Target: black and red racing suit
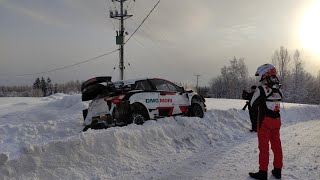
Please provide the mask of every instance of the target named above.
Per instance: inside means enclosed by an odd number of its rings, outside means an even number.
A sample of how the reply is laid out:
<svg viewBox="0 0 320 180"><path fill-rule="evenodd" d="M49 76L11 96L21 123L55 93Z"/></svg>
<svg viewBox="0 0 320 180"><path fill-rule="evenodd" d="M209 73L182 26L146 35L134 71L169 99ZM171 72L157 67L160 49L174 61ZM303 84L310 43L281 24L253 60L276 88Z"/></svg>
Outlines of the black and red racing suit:
<svg viewBox="0 0 320 180"><path fill-rule="evenodd" d="M261 85L256 89L251 101L251 106L258 109L258 120L257 124L258 136L259 160L259 169L263 171L267 171L269 162L269 141L271 144L271 148L273 152L274 156L274 163L273 161L274 168L278 168L281 169L283 165L283 158L281 142L280 137L280 128L281 124L280 111L280 104L282 97L282 93L280 89L273 87L273 88L266 85Z"/></svg>

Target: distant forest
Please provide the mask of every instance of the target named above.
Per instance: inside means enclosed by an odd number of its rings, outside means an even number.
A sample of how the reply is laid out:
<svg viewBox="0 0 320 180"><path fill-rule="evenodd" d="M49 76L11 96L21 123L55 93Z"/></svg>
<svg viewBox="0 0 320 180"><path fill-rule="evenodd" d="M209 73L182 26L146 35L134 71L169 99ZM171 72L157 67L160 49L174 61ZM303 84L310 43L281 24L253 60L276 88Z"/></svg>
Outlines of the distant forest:
<svg viewBox="0 0 320 180"><path fill-rule="evenodd" d="M62 84L54 83L51 80L49 76L45 79L46 78L42 77L40 78L36 78L34 83L32 84L34 85L24 86L0 86L0 97L42 97L49 96L55 93L60 93L71 94L80 93L81 91L81 82L77 80L78 81L71 81Z"/></svg>
<svg viewBox="0 0 320 180"><path fill-rule="evenodd" d="M292 56L285 47L280 47L272 56L270 63L276 66L278 71L278 75L284 92L284 102L314 104L320 104L320 70L317 76L314 76L304 70L304 61L301 57L301 52L297 49ZM241 99L242 91L245 90L250 90L251 85L258 85L258 79L255 77L248 74L248 69L244 58L239 58L233 57L233 59L229 61L229 64L222 67L218 76L213 78L207 86L198 87L197 92L205 97L236 99ZM40 77L42 78L37 78L33 84L29 86L0 86L0 97L38 97L49 96L54 93L64 93L69 94L80 93L81 81L72 81L62 84L53 83L49 77ZM179 84L185 87L185 84Z"/></svg>

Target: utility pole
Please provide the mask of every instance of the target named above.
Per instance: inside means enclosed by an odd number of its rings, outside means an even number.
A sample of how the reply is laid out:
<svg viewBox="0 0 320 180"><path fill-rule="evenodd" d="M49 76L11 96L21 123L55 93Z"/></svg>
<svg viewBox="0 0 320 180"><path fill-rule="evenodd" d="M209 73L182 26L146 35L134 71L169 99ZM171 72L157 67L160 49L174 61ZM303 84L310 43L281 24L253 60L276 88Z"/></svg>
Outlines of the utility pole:
<svg viewBox="0 0 320 180"><path fill-rule="evenodd" d="M198 80L201 75L195 75L197 79L196 88L199 94Z"/></svg>
<svg viewBox="0 0 320 180"><path fill-rule="evenodd" d="M119 62L120 76L120 80L123 80L124 78L124 68L125 70L124 63L124 41L125 43L124 37L127 32L125 34L124 21L125 20L133 16L134 15L128 15L126 9L124 9L124 3L128 0L111 0L112 2L116 2L120 3L120 11L119 13L117 9L114 11L110 10L110 18L112 18L120 21L119 30L117 31L116 40L116 44L119 45Z"/></svg>

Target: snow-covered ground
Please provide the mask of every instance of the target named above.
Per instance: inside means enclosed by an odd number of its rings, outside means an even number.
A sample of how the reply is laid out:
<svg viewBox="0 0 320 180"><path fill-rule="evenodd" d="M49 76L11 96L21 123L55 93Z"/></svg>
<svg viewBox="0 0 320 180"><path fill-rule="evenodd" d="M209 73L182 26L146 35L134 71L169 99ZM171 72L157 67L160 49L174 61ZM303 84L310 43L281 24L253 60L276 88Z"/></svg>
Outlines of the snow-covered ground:
<svg viewBox="0 0 320 180"><path fill-rule="evenodd" d="M160 119L156 121L148 121L143 126L133 125L122 127L116 127L103 130L89 130L85 133L81 132L82 126L82 111L88 104L81 102L81 95L72 95L56 94L46 98L0 98L0 179L122 179L135 179L139 180L148 179L192 179L227 180L250 179L247 172L258 170L258 159L257 134L249 132L250 125L248 111L241 110L245 103L245 100L207 99L208 110L204 118L174 117ZM320 180L320 107L315 105L288 104L284 103L282 107L282 122L281 137L283 146L284 158L283 179L300 179ZM272 152L269 167L272 170ZM269 175L270 179L274 179L270 172Z"/></svg>

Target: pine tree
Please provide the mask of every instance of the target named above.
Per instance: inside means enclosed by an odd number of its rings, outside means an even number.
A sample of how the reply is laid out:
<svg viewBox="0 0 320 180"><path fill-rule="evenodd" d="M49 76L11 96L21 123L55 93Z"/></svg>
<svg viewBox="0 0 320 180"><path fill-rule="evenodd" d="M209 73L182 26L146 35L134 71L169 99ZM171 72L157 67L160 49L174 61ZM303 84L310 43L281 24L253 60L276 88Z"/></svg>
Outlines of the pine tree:
<svg viewBox="0 0 320 180"><path fill-rule="evenodd" d="M36 78L35 83L34 81L32 95L34 97L39 97L43 96L43 95L40 85L41 83L40 78Z"/></svg>
<svg viewBox="0 0 320 180"><path fill-rule="evenodd" d="M43 77L42 76L40 83L40 87L42 91L44 97L47 96L47 84Z"/></svg>
<svg viewBox="0 0 320 180"><path fill-rule="evenodd" d="M40 80L41 79L37 78L34 83L33 85L33 89L40 89Z"/></svg>
<svg viewBox="0 0 320 180"><path fill-rule="evenodd" d="M48 76L47 81L47 94L48 96L53 94L53 85L51 80Z"/></svg>

